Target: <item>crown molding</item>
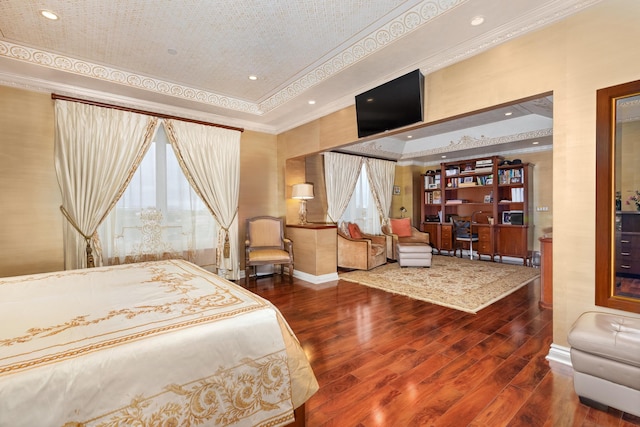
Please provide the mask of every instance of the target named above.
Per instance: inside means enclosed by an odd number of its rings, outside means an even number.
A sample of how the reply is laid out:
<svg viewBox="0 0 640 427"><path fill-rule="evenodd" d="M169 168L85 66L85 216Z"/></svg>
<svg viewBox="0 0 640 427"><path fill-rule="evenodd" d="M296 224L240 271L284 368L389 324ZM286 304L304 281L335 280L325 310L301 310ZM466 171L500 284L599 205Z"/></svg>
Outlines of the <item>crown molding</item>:
<svg viewBox="0 0 640 427"><path fill-rule="evenodd" d="M62 95L79 98L91 101L106 103L133 109L138 109L167 115L208 122L214 122L233 127L243 128L248 130L272 134L276 134L276 130L273 126L261 125L254 122L235 119L228 116L222 116L191 109L174 106L166 104L117 95L112 93L99 91L47 80L0 72L0 85L12 87L42 93L56 93Z"/></svg>

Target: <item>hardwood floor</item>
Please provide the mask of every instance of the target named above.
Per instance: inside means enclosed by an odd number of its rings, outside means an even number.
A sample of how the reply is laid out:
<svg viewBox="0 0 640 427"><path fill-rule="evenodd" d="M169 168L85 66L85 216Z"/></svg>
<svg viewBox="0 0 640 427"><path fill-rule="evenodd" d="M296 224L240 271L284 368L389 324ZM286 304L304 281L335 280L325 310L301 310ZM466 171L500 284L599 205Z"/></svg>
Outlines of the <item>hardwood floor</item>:
<svg viewBox="0 0 640 427"><path fill-rule="evenodd" d="M603 412L580 404L573 390L571 369L545 360L552 340L552 311L538 309L539 283L532 283L474 315L392 294L344 281L315 285L296 279L291 283L277 275L250 281L247 288L271 301L280 309L299 339L308 356L321 388L306 404L307 427L417 426L640 426L640 418L614 410Z"/></svg>

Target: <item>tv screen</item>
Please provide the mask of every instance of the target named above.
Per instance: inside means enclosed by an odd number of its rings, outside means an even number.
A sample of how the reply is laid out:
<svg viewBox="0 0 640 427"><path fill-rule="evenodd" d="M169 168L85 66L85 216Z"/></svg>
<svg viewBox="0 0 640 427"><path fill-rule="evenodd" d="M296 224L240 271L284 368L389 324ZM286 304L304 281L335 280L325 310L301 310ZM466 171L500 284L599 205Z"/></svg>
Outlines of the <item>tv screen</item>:
<svg viewBox="0 0 640 427"><path fill-rule="evenodd" d="M422 121L423 117L424 78L419 69L356 96L355 100L356 106L358 134L359 138L394 129Z"/></svg>

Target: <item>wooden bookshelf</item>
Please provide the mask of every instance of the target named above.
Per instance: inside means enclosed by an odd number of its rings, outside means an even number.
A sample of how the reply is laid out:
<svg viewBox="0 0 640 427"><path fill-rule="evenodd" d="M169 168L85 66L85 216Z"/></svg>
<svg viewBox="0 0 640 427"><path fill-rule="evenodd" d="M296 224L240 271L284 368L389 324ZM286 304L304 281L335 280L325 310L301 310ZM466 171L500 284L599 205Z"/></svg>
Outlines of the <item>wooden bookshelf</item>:
<svg viewBox="0 0 640 427"><path fill-rule="evenodd" d="M437 251L451 251L453 247L453 238L451 216L473 216L477 223L474 230L479 236L479 244L474 248L479 254L502 260L503 256L522 258L525 265L529 261L530 255L529 245L533 243L532 207L528 200L532 194L532 164L526 163L513 164L498 156L491 156L452 162L440 163L440 169L421 175L423 185L421 193L421 230L430 233L432 244Z"/></svg>

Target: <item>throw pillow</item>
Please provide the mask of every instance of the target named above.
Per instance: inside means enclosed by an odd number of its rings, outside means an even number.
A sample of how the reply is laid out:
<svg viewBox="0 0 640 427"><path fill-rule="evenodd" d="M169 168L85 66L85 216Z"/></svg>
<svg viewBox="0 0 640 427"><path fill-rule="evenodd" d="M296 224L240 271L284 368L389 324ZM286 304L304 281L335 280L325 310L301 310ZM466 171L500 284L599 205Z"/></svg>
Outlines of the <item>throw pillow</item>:
<svg viewBox="0 0 640 427"><path fill-rule="evenodd" d="M358 225L354 223L349 223L348 226L349 231L351 238L356 239L362 239L363 237Z"/></svg>
<svg viewBox="0 0 640 427"><path fill-rule="evenodd" d="M399 237L411 237L412 235L411 223L409 218L405 218L401 219L390 219L391 229L393 234L395 234Z"/></svg>

